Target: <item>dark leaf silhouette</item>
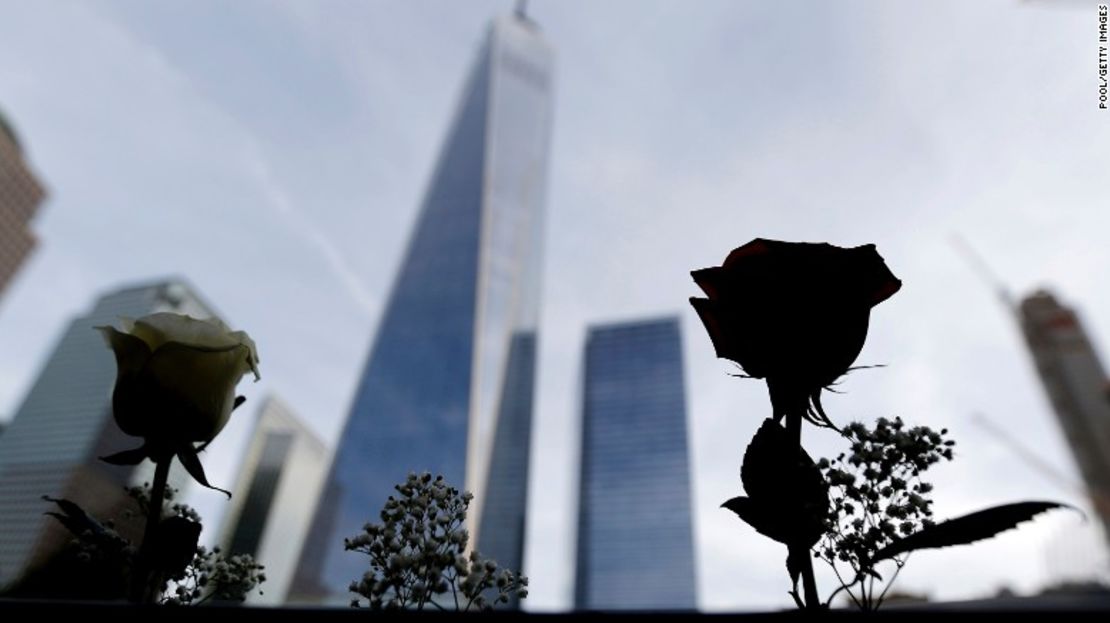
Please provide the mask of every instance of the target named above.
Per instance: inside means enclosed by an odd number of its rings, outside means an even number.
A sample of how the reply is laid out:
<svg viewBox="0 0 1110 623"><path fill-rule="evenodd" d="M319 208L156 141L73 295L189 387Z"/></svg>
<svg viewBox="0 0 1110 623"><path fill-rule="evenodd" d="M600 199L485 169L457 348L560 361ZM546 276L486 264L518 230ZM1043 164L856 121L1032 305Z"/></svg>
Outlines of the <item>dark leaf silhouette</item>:
<svg viewBox="0 0 1110 623"><path fill-rule="evenodd" d="M159 546L155 554L155 566L168 577L175 578L181 576L194 557L202 528L200 523L178 516L173 516L165 519L159 524L158 542Z"/></svg>
<svg viewBox="0 0 1110 623"><path fill-rule="evenodd" d="M772 507L763 505L747 497L742 496L729 499L721 506L733 512L758 532L781 543L786 543L790 542L792 535L790 528L781 521Z"/></svg>
<svg viewBox="0 0 1110 623"><path fill-rule="evenodd" d="M78 538L87 537L96 542L107 543L121 540L115 533L100 522L85 512L78 504L63 498L55 498L43 494L42 499L56 504L63 513L51 512L43 513L55 518L71 533Z"/></svg>
<svg viewBox="0 0 1110 623"><path fill-rule="evenodd" d="M187 446L178 451L177 456L187 471L198 483L207 488L222 492L230 499L232 497L229 491L213 486L208 482L202 465L197 455L196 450L191 447Z"/></svg>
<svg viewBox="0 0 1110 623"><path fill-rule="evenodd" d="M150 455L147 446L144 444L143 446L130 450L123 451L99 458L101 460L114 465L136 465L140 463Z"/></svg>
<svg viewBox="0 0 1110 623"><path fill-rule="evenodd" d="M896 540L876 553L875 562L915 550L946 547L967 544L992 537L1004 531L1011 529L1043 512L1056 508L1075 508L1065 504L1040 501L1027 501L993 507L949 520L924 528L906 537Z"/></svg>
<svg viewBox="0 0 1110 623"><path fill-rule="evenodd" d="M736 514L760 533L784 544L808 548L817 542L824 531L824 521L829 510L828 486L816 465L805 451L790 441L788 433L772 419L766 419L746 450L741 471L741 479L748 497L731 498L722 505Z"/></svg>
<svg viewBox="0 0 1110 623"><path fill-rule="evenodd" d="M49 512L43 513L56 518L67 530L76 536L80 536L86 532L91 532L95 534L102 534L106 532L105 527L86 513L78 504L63 498L55 498L43 494L42 499L56 504L64 513Z"/></svg>
<svg viewBox="0 0 1110 623"><path fill-rule="evenodd" d="M741 469L741 479L745 490L749 495L762 501L803 500L810 505L816 506L827 505L828 487L814 461L797 443L792 440L786 430L769 417L762 424L750 443L745 453Z"/></svg>

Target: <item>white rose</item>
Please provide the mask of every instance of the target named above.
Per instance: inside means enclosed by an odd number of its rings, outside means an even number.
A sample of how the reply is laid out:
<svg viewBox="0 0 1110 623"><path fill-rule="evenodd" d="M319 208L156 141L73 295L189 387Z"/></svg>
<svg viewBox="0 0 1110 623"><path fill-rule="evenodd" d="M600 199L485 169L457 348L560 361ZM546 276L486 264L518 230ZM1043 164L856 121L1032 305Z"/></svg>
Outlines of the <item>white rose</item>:
<svg viewBox="0 0 1110 623"><path fill-rule="evenodd" d="M123 332L109 326L98 327L115 355L118 371L113 396L113 409L116 422L126 434L146 438L148 452L178 453L186 445L191 451L193 442L208 443L222 430L236 404L235 389L241 377L250 370L258 381L258 354L253 340L243 331L232 331L217 319L202 320L173 313L155 313L135 320L123 319Z"/></svg>

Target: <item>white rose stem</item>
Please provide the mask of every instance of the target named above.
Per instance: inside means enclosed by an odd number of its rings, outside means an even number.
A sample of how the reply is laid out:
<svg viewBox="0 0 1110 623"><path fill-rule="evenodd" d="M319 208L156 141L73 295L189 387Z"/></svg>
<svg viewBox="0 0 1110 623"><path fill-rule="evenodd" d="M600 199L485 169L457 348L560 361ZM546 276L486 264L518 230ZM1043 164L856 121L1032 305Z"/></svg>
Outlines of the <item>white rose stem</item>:
<svg viewBox="0 0 1110 623"><path fill-rule="evenodd" d="M796 562L800 563L803 582L806 609L820 609L820 599L817 591L812 563L812 557L808 548L803 551L799 550L796 553L792 547L789 554ZM801 438L803 416L800 412L790 412L786 414L786 426L788 435L794 442L800 451L802 451Z"/></svg>
<svg viewBox="0 0 1110 623"><path fill-rule="evenodd" d="M169 471L173 458L172 452L157 457L156 468L147 513L147 520L137 560L136 572L132 579L132 601L147 604L155 603L159 596L161 585L161 571L152 564L154 555L157 550L156 539L161 518Z"/></svg>

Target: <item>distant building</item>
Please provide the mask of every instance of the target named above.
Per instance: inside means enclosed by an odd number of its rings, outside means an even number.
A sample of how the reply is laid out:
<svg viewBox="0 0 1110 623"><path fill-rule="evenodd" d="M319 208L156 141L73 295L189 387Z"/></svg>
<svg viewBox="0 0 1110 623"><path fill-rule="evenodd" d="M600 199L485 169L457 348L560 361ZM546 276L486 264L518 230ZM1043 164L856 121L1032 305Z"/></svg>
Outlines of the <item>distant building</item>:
<svg viewBox="0 0 1110 623"><path fill-rule="evenodd" d="M1039 594L1026 596L1016 595L1007 589L1000 589L997 595L985 598L957 601L894 602L889 604L884 600L881 610L891 612L922 613L934 613L936 617L948 612L952 616L998 615L1004 613L1012 613L1019 618L1035 613L1042 613L1047 619L1056 615L1094 614L1098 612L1110 612L1110 593L1098 585L1065 587L1061 590L1045 590Z"/></svg>
<svg viewBox="0 0 1110 623"><path fill-rule="evenodd" d="M1102 525L1104 535L1110 540L1110 405L1106 393L1107 376L1094 348L1074 310L1062 305L1049 292L1039 291L1025 298L1020 305L1021 326L1038 372Z"/></svg>
<svg viewBox="0 0 1110 623"><path fill-rule="evenodd" d="M691 507L691 480L680 326L677 317L592 327L588 332L584 362L575 605L580 610L696 610L696 585Z"/></svg>
<svg viewBox="0 0 1110 623"><path fill-rule="evenodd" d="M1100 521L1079 523L1071 522L1057 528L1044 544L1045 575L1058 584L1083 584L1095 581L1110 582L1110 548L1107 548Z"/></svg>
<svg viewBox="0 0 1110 623"><path fill-rule="evenodd" d="M97 457L136 447L142 442L121 432L112 417L110 401L116 377L116 362L102 335L93 326L118 324L119 316L136 317L159 311L174 311L198 317L213 317L214 313L188 285L172 280L116 290L101 297L88 314L73 320L51 353L0 440L0 587L18 578L25 570L46 562L71 536L52 518L42 514L51 508L40 498L44 494L72 499L100 519L119 519L123 509L131 507L122 487L149 481L152 468L149 460L137 466L115 466L99 461ZM172 485L185 482L180 469L173 470L170 477Z"/></svg>
<svg viewBox="0 0 1110 623"><path fill-rule="evenodd" d="M246 600L253 605L280 605L284 602L312 516L312 502L316 498L327 467L327 449L314 433L305 426L282 401L271 395L258 410L255 423L238 475L219 541L225 552L232 554L249 554L265 567L266 582L261 586L262 594L253 591Z"/></svg>
<svg viewBox="0 0 1110 623"><path fill-rule="evenodd" d="M420 212L352 402L290 596L295 601L347 604L347 586L365 573L365 561L343 550L343 539L356 535L367 521L375 519L396 483L402 482L410 471L442 474L451 485L475 494L467 519L472 542L483 555L516 572L522 568L538 322L543 221L553 102L553 51L534 23L520 14L494 20L474 62L426 192Z"/></svg>
<svg viewBox="0 0 1110 623"><path fill-rule="evenodd" d="M45 191L28 166L21 146L12 127L0 111L0 296L5 291L6 287L36 244L36 239L29 227L29 222L37 211L45 196Z"/></svg>

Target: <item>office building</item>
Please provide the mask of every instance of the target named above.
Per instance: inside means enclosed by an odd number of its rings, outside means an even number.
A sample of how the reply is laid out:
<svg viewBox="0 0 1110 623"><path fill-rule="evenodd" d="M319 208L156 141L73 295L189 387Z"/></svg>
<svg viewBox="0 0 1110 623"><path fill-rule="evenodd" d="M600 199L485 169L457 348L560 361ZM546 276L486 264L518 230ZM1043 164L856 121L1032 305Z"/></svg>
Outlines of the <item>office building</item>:
<svg viewBox="0 0 1110 623"><path fill-rule="evenodd" d="M275 606L283 603L291 583L313 510L309 501L314 500L327 468L327 449L317 436L303 424L286 404L274 396L269 396L258 410L255 422L237 478L219 541L224 551L230 554L248 554L265 567L266 580L261 593L254 591L246 597L249 604Z"/></svg>
<svg viewBox="0 0 1110 623"><path fill-rule="evenodd" d="M0 439L0 586L10 583L28 569L46 562L58 549L72 538L57 521L43 513L53 508L40 497L46 495L71 499L97 518L116 520L126 535L127 525L120 520L124 509L133 507L123 489L151 479L152 465L148 460L137 466L117 466L98 461L98 457L137 447L142 441L121 432L113 419L110 403L116 377L116 361L96 325L118 325L120 316L137 317L160 311L172 311L199 317L214 317L214 311L186 284L176 279L115 290L99 298L88 313L75 319L62 335ZM171 485L186 482L179 467L171 472Z"/></svg>
<svg viewBox="0 0 1110 623"><path fill-rule="evenodd" d="M691 507L691 482L680 324L676 317L596 326L588 330L584 360L575 603L577 610L692 610L696 608L696 585Z"/></svg>
<svg viewBox="0 0 1110 623"><path fill-rule="evenodd" d="M0 295L4 294L5 289L36 244L35 236L29 227L29 221L33 218L45 196L45 191L28 166L22 147L12 127L0 111Z"/></svg>

